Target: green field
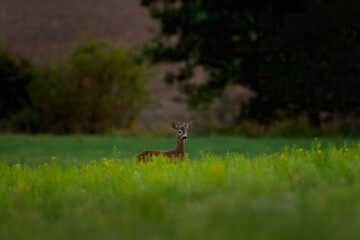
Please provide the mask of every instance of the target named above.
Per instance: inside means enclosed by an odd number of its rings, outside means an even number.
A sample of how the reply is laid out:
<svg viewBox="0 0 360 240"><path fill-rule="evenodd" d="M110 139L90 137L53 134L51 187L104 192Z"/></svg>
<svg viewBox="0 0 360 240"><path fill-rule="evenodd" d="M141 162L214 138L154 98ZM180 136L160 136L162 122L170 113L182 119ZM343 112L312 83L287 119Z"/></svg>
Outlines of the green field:
<svg viewBox="0 0 360 240"><path fill-rule="evenodd" d="M195 137L186 142L187 161L183 163L168 163L163 159L147 164L135 164L133 158L141 149L166 149L174 146L174 138L147 138L104 136L41 136L1 135L0 143L0 239L285 239L359 239L360 232L360 141L356 139L252 139L224 136Z"/></svg>

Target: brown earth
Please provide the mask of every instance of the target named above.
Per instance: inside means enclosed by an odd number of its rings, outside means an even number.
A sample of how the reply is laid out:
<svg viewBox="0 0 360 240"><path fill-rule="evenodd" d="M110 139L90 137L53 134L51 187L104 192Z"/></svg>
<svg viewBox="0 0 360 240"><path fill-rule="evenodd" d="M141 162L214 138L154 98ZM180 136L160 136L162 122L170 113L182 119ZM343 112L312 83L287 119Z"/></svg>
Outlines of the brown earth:
<svg viewBox="0 0 360 240"><path fill-rule="evenodd" d="M82 41L86 35L96 38L102 38L114 43L119 41L123 41L129 45L135 46L141 44L152 36L148 29L157 27L156 23L148 17L146 9L142 8L137 0L64 0L60 1L56 0L1 0L0 7L0 42L1 46L7 48L33 60L39 62L44 61L50 58L60 56L73 45Z"/></svg>

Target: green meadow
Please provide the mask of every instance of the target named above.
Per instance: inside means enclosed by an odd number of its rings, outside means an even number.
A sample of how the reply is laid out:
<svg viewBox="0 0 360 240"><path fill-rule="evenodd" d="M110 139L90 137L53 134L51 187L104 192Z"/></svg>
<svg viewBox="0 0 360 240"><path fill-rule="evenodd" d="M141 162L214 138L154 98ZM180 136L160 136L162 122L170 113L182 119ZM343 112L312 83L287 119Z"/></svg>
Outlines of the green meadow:
<svg viewBox="0 0 360 240"><path fill-rule="evenodd" d="M253 139L230 136L191 137L186 143L186 161L182 163L170 163L161 158L147 164L136 164L133 157L143 149L171 149L175 143L174 137L154 138L103 136L56 136L0 135L0 239L286 239L359 239L360 232L360 141L356 139L288 139L279 138Z"/></svg>

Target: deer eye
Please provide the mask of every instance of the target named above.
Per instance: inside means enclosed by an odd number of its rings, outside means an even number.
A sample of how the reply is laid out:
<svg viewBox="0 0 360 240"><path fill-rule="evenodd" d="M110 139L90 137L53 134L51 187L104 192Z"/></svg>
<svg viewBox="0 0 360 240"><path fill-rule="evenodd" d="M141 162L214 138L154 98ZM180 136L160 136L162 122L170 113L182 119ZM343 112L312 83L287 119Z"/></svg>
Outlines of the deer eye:
<svg viewBox="0 0 360 240"><path fill-rule="evenodd" d="M180 130L177 132L180 134L183 132Z"/></svg>

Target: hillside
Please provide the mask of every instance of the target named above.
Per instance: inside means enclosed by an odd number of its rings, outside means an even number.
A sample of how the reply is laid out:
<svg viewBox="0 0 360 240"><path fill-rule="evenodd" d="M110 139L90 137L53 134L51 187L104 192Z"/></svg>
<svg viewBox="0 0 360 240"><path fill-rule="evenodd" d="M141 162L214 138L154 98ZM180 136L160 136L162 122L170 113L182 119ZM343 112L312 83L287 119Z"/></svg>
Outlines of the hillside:
<svg viewBox="0 0 360 240"><path fill-rule="evenodd" d="M137 0L106 0L102 1L92 0L78 0L74 1L70 0L57 1L53 0L29 0L25 2L20 0L2 0L0 6L0 45L29 58L34 61L41 62L53 57L61 57L66 49L79 42L87 35L93 37L106 39L111 42L123 41L129 45L139 45L145 41L150 37L149 29L157 26L148 16L146 10L140 6Z"/></svg>

